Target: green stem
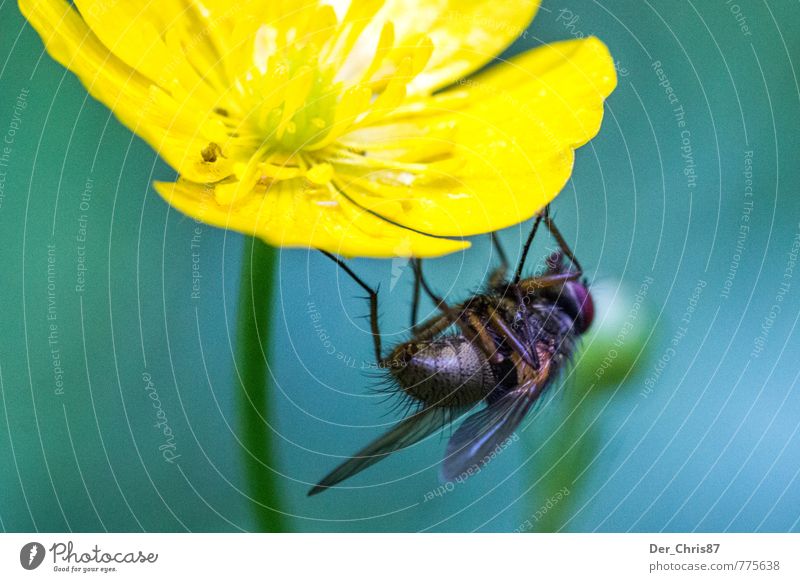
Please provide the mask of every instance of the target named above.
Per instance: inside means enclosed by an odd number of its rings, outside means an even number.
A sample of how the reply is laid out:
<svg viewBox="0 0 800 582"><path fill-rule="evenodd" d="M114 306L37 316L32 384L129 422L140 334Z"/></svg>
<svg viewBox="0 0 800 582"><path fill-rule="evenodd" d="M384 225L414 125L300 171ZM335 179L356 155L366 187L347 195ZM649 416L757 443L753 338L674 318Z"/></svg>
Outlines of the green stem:
<svg viewBox="0 0 800 582"><path fill-rule="evenodd" d="M273 294L274 272L277 262L275 249L255 237L247 237L244 245L238 314L238 329L236 363L241 390L237 390L239 417L248 492L253 504L257 531L268 532L286 531L278 493L274 444L272 439L273 431L270 425L267 360L270 344L270 310Z"/></svg>
<svg viewBox="0 0 800 582"><path fill-rule="evenodd" d="M540 517L532 530L539 532L556 532L562 528L576 505L583 482L575 480L592 460L598 449L599 434L596 426L592 425L588 412L594 409L595 394L591 394L582 403L580 392L573 386L569 386L564 397L556 417L552 421L554 432L561 419L572 413L573 417L556 435L556 439L548 448L542 466L552 469L538 486L539 495L535 497ZM559 492L567 492L563 497L558 497Z"/></svg>

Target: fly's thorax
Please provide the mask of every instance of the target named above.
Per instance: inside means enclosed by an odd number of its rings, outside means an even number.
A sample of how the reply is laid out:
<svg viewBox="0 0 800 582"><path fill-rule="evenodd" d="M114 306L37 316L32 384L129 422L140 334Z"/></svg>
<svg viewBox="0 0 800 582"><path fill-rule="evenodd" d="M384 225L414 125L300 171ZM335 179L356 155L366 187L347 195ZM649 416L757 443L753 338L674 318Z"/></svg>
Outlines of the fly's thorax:
<svg viewBox="0 0 800 582"><path fill-rule="evenodd" d="M483 399L492 391L496 384L495 376L491 365L479 347L475 345L463 336L448 336L426 341L418 342L412 341L398 345L392 352L389 369L403 391L409 396L430 406L449 406L473 404Z"/></svg>

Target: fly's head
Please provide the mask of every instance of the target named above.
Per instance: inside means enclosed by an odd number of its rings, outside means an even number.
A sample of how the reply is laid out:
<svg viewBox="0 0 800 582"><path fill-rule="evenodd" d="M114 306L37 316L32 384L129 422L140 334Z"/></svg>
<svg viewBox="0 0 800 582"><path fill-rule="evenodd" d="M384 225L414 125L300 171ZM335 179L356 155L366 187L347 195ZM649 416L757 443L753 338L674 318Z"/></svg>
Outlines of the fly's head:
<svg viewBox="0 0 800 582"><path fill-rule="evenodd" d="M566 281L559 290L556 301L559 306L573 318L575 329L579 334L585 333L592 324L594 317L594 306L592 297L586 278L578 278ZM546 275L561 275L575 272L573 268L565 262L563 253L555 252L548 257Z"/></svg>

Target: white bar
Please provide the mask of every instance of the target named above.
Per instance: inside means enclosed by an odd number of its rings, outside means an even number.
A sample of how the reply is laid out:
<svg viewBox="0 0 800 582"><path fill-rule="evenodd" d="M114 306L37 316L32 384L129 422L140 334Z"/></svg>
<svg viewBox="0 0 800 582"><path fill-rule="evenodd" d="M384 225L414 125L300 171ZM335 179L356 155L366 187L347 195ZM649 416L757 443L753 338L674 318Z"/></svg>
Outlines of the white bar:
<svg viewBox="0 0 800 582"><path fill-rule="evenodd" d="M121 581L158 580L219 580L237 582L241 580L377 582L465 581L563 580L568 579L629 581L654 580L800 580L800 538L795 534L207 534L5 534L0 537L0 580L32 580L97 579ZM28 572L21 564L21 549L32 541L44 545L45 557L37 568ZM651 572L654 563L696 568L733 563L735 571L672 570ZM124 559L126 554L138 559L140 550L145 560L150 553L158 556L149 563L96 563L96 559ZM82 568L114 567L115 572L82 572ZM677 551L686 547L710 550L691 553ZM66 555L69 542L73 544L73 556ZM89 562L77 563L86 552ZM29 551L22 557L31 560Z"/></svg>

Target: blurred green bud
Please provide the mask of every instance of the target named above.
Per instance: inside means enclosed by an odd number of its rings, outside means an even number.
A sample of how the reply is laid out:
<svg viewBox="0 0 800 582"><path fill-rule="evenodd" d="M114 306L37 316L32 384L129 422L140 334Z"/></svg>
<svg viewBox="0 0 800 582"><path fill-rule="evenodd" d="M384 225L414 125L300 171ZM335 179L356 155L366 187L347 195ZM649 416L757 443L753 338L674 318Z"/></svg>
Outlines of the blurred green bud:
<svg viewBox="0 0 800 582"><path fill-rule="evenodd" d="M651 328L651 318L647 308L647 296L654 282L653 277L644 277L638 289L618 280L607 279L596 282L590 287L595 307L595 317L591 328L584 336L577 358L576 374L579 381L587 385L615 385L622 381L637 362L640 367L645 358L644 350Z"/></svg>

